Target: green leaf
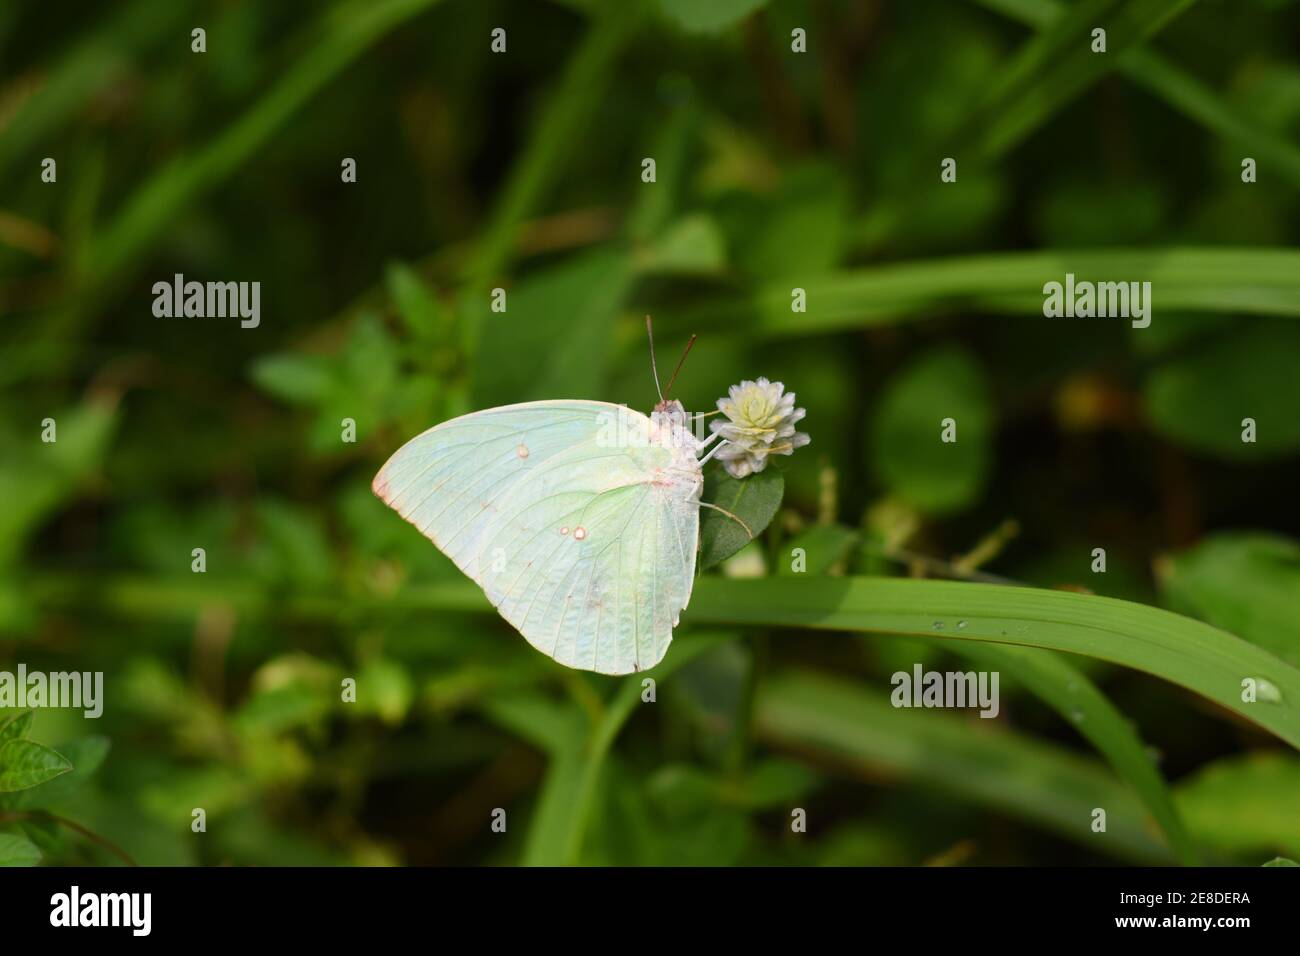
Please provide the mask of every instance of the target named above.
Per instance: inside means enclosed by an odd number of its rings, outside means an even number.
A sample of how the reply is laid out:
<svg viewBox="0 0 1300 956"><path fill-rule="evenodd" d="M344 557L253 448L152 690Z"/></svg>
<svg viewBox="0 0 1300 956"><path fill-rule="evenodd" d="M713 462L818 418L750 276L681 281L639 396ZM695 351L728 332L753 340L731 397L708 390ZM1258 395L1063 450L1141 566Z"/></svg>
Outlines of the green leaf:
<svg viewBox="0 0 1300 956"><path fill-rule="evenodd" d="M695 755L709 762L718 762L728 767L738 767L746 751L749 732L747 721L749 687L752 683L754 670L753 655L749 648L736 641L722 646L683 669L674 677L669 703L676 718L689 727Z"/></svg>
<svg viewBox="0 0 1300 956"><path fill-rule="evenodd" d="M719 32L732 26L767 4L768 0L675 0L658 0L660 8L666 16L686 31L694 33L704 33Z"/></svg>
<svg viewBox="0 0 1300 956"><path fill-rule="evenodd" d="M296 353L280 353L257 358L251 368L251 376L254 382L266 392L291 404L304 405L320 404L335 388L336 376L328 360L323 357Z"/></svg>
<svg viewBox="0 0 1300 956"><path fill-rule="evenodd" d="M430 341L435 341L443 338L450 325L450 318L441 304L414 270L404 263L391 263L388 268L386 276L387 287L398 315L415 338Z"/></svg>
<svg viewBox="0 0 1300 956"><path fill-rule="evenodd" d="M304 508L267 495L258 501L255 507L256 539L245 558L245 565L249 573L266 582L283 581L309 586L327 585L332 578L332 553L329 542L316 514Z"/></svg>
<svg viewBox="0 0 1300 956"><path fill-rule="evenodd" d="M1262 533L1226 533L1211 536L1193 548L1159 564L1161 588L1172 608L1202 619L1266 649L1295 666L1300 666L1300 623L1296 616L1296 604L1300 589L1300 542L1276 534Z"/></svg>
<svg viewBox="0 0 1300 956"><path fill-rule="evenodd" d="M619 733L640 704L644 680L648 677L660 682L686 664L718 646L724 638L716 634L697 638L651 670L621 679L615 695L586 735L577 736L567 727L551 734L555 744L533 818L530 824L523 859L525 865L569 865L577 862L594 804L606 757ZM547 718L552 727L564 722L552 714Z"/></svg>
<svg viewBox="0 0 1300 956"><path fill-rule="evenodd" d="M1286 248L1156 248L1053 250L972 255L893 263L810 276L797 283L808 292L808 312L790 312L791 282L769 281L750 297L728 295L664 317L665 331L723 331L743 326L747 335L761 339L806 338L811 334L886 325L948 313L971 315L986 312L1035 316L1035 321L1125 321L1121 320L1043 320L1043 285L1073 272L1077 281L1113 280L1117 276L1140 278L1159 290L1153 323L1162 321L1161 316L1183 311L1300 317L1300 251Z"/></svg>
<svg viewBox="0 0 1300 956"><path fill-rule="evenodd" d="M777 563L776 569L778 574L787 575L802 573L813 575L826 575L849 555L860 536L859 531L840 525L816 525L805 530L782 546L783 557ZM801 570L795 571L795 550L801 551L804 564Z"/></svg>
<svg viewBox="0 0 1300 956"><path fill-rule="evenodd" d="M966 640L1051 648L1115 663L1157 676L1209 699L1300 748L1300 671L1262 649L1210 625L1165 610L1123 600L1058 590L945 581L866 577L811 577L806 575L745 581L706 575L697 581L682 624L735 624L913 635L934 640ZM95 607L120 613L166 619L212 600L214 593L242 603L250 600L242 586L164 584L127 577L100 580ZM475 583L462 580L409 586L392 595L347 595L345 608L351 612L465 612L492 614L491 606ZM279 603L284 614L315 616L341 613L345 600L336 595L298 595ZM1254 704L1241 701L1242 679L1266 680L1276 692Z"/></svg>
<svg viewBox="0 0 1300 956"><path fill-rule="evenodd" d="M637 252L634 265L642 275L654 274L707 275L719 272L726 266L726 253L724 239L715 221L707 215L693 214L678 221Z"/></svg>
<svg viewBox="0 0 1300 956"><path fill-rule="evenodd" d="M12 809L37 808L47 809L63 801L81 789L98 770L105 760L110 749L110 740L102 736L89 736L72 740L60 745L60 752L72 766L72 771L61 774L38 786L0 796L0 805Z"/></svg>
<svg viewBox="0 0 1300 956"><path fill-rule="evenodd" d="M625 233L633 242L659 246L666 231L673 232L691 217L677 221L683 212L688 186L692 180L695 169L694 147L698 138L699 110L695 100L683 96L668 116L659 118L647 147L646 155L656 158L657 181L654 188L637 190L637 196L624 222ZM682 77L674 81L680 91L689 88L689 82ZM711 216L705 219L714 226Z"/></svg>
<svg viewBox="0 0 1300 956"><path fill-rule="evenodd" d="M912 182L910 191L886 194L870 206L854 228L855 247L862 252L888 251L897 254L928 253L932 255L954 249L969 248L988 242L992 227L1012 194L997 169L964 168L957 183L945 183L937 178L928 182Z"/></svg>
<svg viewBox="0 0 1300 956"><path fill-rule="evenodd" d="M1119 65L1123 74L1206 128L1222 140L1240 145L1243 155L1255 156L1283 175L1295 186L1300 186L1300 148L1270 130L1227 102L1193 75L1172 63L1153 50L1138 47L1121 54ZM1042 29L1057 21L1069 8L1058 0L974 0L979 4L1035 28Z"/></svg>
<svg viewBox="0 0 1300 956"><path fill-rule="evenodd" d="M18 714L9 716L0 721L0 742L12 739L22 739L26 737L29 731L34 715L33 711L28 710Z"/></svg>
<svg viewBox="0 0 1300 956"><path fill-rule="evenodd" d="M948 347L922 356L897 376L888 386L876 412L872 434L872 463L881 481L898 497L922 511L941 514L959 510L975 501L983 489L990 470L993 412L988 386L979 363L964 351ZM947 418L953 420L956 441L942 441Z"/></svg>
<svg viewBox="0 0 1300 956"><path fill-rule="evenodd" d="M775 746L828 755L833 766L843 766L875 782L882 773L945 791L1047 828L1093 851L1148 864L1172 861L1168 850L1148 831L1145 809L1123 785L1092 760L1018 734L980 727L943 713L892 707L884 692L869 692L850 682L810 673L783 673L759 686L754 715L760 736ZM1091 831L1092 811L1098 806L1107 809L1107 830L1103 835Z"/></svg>
<svg viewBox="0 0 1300 956"><path fill-rule="evenodd" d="M357 682L357 706L362 712L375 714L387 723L397 725L403 720L410 708L415 693L411 679L405 667L395 661L384 659L375 659L367 662L360 671Z"/></svg>
<svg viewBox="0 0 1300 956"><path fill-rule="evenodd" d="M1117 181L1083 178L1057 184L1041 200L1035 212L1037 238L1044 245L1052 247L1089 245L1101 247L1137 244L1158 236L1168 215L1168 201L1161 183L1151 181Z"/></svg>
<svg viewBox="0 0 1300 956"><path fill-rule="evenodd" d="M803 576L743 580L708 577L698 581L683 621L694 624L742 624L904 634L943 640L955 639L1051 648L1105 660L1156 675L1215 702L1300 748L1300 672L1266 651L1207 624L1142 604L1065 591L960 582L859 577L813 578ZM1276 690L1275 698L1248 704L1240 699L1243 678L1266 679Z"/></svg>
<svg viewBox="0 0 1300 956"><path fill-rule="evenodd" d="M1300 864L1292 860L1281 857L1277 857L1261 865L1264 867L1295 867L1300 866Z"/></svg>
<svg viewBox="0 0 1300 956"><path fill-rule="evenodd" d="M57 442L38 444L38 451L28 456L9 457L7 448L0 448L0 499L6 505L0 509L0 569L18 554L27 535L79 491L80 487L100 466L110 446L118 419L115 403L89 401L83 404L54 412Z"/></svg>
<svg viewBox="0 0 1300 956"><path fill-rule="evenodd" d="M634 275L627 253L599 248L530 275L515 288L507 290L507 312L489 312L487 294L477 308L482 315L478 347L486 358L476 368L471 397L476 408L541 399L592 397L605 388L605 361L610 352L612 326L609 317L620 309Z"/></svg>
<svg viewBox="0 0 1300 956"><path fill-rule="evenodd" d="M657 808L673 822L706 811L720 803L723 784L722 775L691 764L677 763L661 767L646 781L645 792Z"/></svg>
<svg viewBox="0 0 1300 956"><path fill-rule="evenodd" d="M12 792L35 787L73 769L72 764L64 756L45 746L31 741L19 739L9 739L0 744L0 793Z"/></svg>
<svg viewBox="0 0 1300 956"><path fill-rule="evenodd" d="M748 847L753 847L755 835L746 813L729 806L721 806L710 800L707 782L702 789L683 775L682 783L691 793L674 792L672 765L646 779L645 772L610 753L607 763L609 773L603 783L602 813L596 819L590 847L584 849L582 863L592 865L627 863L644 866L723 866L739 864Z"/></svg>
<svg viewBox="0 0 1300 956"><path fill-rule="evenodd" d="M647 781L646 790L658 806L676 820L724 807L739 808L751 813L791 807L820 783L821 777L803 764L780 758L768 758L760 761L739 776L705 769L691 764L672 764L661 768Z"/></svg>
<svg viewBox="0 0 1300 956"><path fill-rule="evenodd" d="M174 765L167 768L167 772L146 777L139 782L135 798L141 810L165 826L187 829L192 821L192 809L200 807L206 810L209 826L215 820L253 801L258 795L258 783L244 769L220 764L206 764L199 766Z"/></svg>
<svg viewBox="0 0 1300 956"><path fill-rule="evenodd" d="M588 730L582 714L573 707L559 702L549 695L537 691L514 689L508 694L494 695L484 702L484 711L489 718L516 735L553 755L580 748Z"/></svg>
<svg viewBox="0 0 1300 956"><path fill-rule="evenodd" d="M258 690L247 699L233 716L232 725L242 735L250 736L281 733L294 728L315 726L322 723L330 712L336 697L331 689L310 685L306 682L292 682Z"/></svg>
<svg viewBox="0 0 1300 956"><path fill-rule="evenodd" d="M1098 750L1121 778L1128 782L1145 804L1183 864L1196 865L1199 861L1198 852L1177 810L1171 793L1146 747L1130 723L1097 686L1065 656L1042 649L995 644L962 644L957 647L959 652L992 670L1005 671L1054 709Z"/></svg>
<svg viewBox="0 0 1300 956"><path fill-rule="evenodd" d="M394 387L399 373L397 347L385 324L373 313L363 312L352 327L346 347L341 356L341 368L347 393L343 397L344 403L355 403L360 396L375 414L382 410L382 403ZM337 426L337 421L332 421L331 426Z"/></svg>
<svg viewBox="0 0 1300 956"><path fill-rule="evenodd" d="M1234 328L1230 335L1205 341L1200 348L1162 363L1148 378L1143 392L1148 413L1157 430L1177 441L1202 452L1237 461L1268 460L1290 455L1300 448L1300 376L1294 373L1300 365L1300 329L1269 324ZM1243 441L1243 421L1248 418L1255 420L1255 442Z"/></svg>
<svg viewBox="0 0 1300 956"><path fill-rule="evenodd" d="M998 77L971 118L968 134L957 140L973 139L975 156L993 160L1009 151L1079 94L1118 67L1120 56L1158 33L1193 4L1196 0L1081 0L1070 6L1037 36L1029 41ZM1092 52L1092 31L1099 26L1107 30L1106 53Z"/></svg>
<svg viewBox="0 0 1300 956"><path fill-rule="evenodd" d="M570 57L561 76L541 110L526 148L512 167L506 186L496 190L497 199L490 221L463 271L466 289L471 296L485 296L513 257L520 226L556 180L568 171L565 160L581 148L599 104L603 103L620 54L636 34L643 16L641 3L606 4L595 14L579 47ZM466 308L466 336L469 355L479 354L480 326L492 320L489 312Z"/></svg>
<svg viewBox="0 0 1300 956"><path fill-rule="evenodd" d="M721 790L721 797L724 802L733 803L752 811L762 811L790 806L813 790L820 781L820 777L803 764L788 760L773 758L768 758L760 761L746 771L737 782L724 781Z"/></svg>
<svg viewBox="0 0 1300 956"><path fill-rule="evenodd" d="M209 835L215 845L213 852L225 859L240 859L254 866L324 868L360 863L357 858L339 851L334 843L320 840L316 834L293 829L262 807L253 805L234 809L226 815L219 826L210 828ZM379 865L392 865L392 860L381 853L378 859ZM372 857L363 862L372 864L376 861ZM174 824L188 829L187 825L178 822ZM363 851L358 847L353 852L358 855ZM209 824L214 816L209 813Z"/></svg>
<svg viewBox="0 0 1300 956"><path fill-rule="evenodd" d="M297 47L304 51L297 61L277 71L276 80L250 108L201 149L185 151L167 165L149 176L95 240L86 257L88 273L108 278L122 273L126 263L159 240L184 208L232 174L261 149L320 89L394 27L424 11L437 0L355 0L330 9L308 28L309 37Z"/></svg>
<svg viewBox="0 0 1300 956"><path fill-rule="evenodd" d="M828 165L810 163L796 168L783 177L776 195L769 197L740 196L732 201L733 210L726 221L738 264L751 275L765 282L781 277L791 277L786 290L788 311L790 287L803 285L804 277L823 275L838 264L846 241L850 204L850 191L841 172Z"/></svg>
<svg viewBox="0 0 1300 956"><path fill-rule="evenodd" d="M1237 155L1253 157L1296 187L1300 187L1300 147L1253 117L1237 104L1224 101L1217 93L1194 76L1162 58L1153 50L1140 49L1131 51L1122 64L1123 73L1210 131Z"/></svg>
<svg viewBox="0 0 1300 956"><path fill-rule="evenodd" d="M41 860L41 853L37 846L21 834L9 833L0 833L0 866L6 867L35 866Z"/></svg>
<svg viewBox="0 0 1300 956"><path fill-rule="evenodd" d="M15 113L7 120L4 139L0 140L0 170L8 174L9 166L40 143L51 141L59 130L74 122L103 90L130 74L131 65L160 40L164 42L186 23L185 11L177 6L159 8L152 0L137 0L133 3L114 5L109 20L96 22L62 53L43 67L43 80L39 87L15 105Z"/></svg>
<svg viewBox="0 0 1300 956"><path fill-rule="evenodd" d="M735 479L719 466L706 473L702 500L726 510L743 522L743 526L731 517L711 508L702 508L700 520L700 554L697 564L700 570L708 569L736 553L767 527L779 508L784 492L784 477L775 468L769 468L743 479Z"/></svg>
<svg viewBox="0 0 1300 956"><path fill-rule="evenodd" d="M1176 800L1188 824L1202 841L1221 850L1243 854L1264 850L1300 856L1300 815L1297 811L1297 796L1300 792L1300 759L1284 753L1259 753L1219 760L1200 770L1176 789Z"/></svg>

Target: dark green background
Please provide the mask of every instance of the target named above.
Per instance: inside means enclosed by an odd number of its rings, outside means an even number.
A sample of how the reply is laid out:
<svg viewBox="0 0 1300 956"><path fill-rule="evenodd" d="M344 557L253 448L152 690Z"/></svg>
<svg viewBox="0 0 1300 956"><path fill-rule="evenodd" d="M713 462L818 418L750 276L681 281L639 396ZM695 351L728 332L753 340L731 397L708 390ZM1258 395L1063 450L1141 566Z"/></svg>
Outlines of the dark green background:
<svg viewBox="0 0 1300 956"><path fill-rule="evenodd" d="M754 688L796 666L827 671L881 698L895 669L972 667L934 641L825 633L692 630L688 608L654 706L637 703L607 757L593 756L589 729L616 714L628 683L561 669L476 605L450 562L369 493L370 476L408 436L466 410L550 396L653 404L640 317L655 314L663 366L694 330L702 334L676 389L689 408L708 408L733 382L765 374L797 392L813 442L785 463L782 512L726 574L785 573L798 537L814 574L954 574L953 562L1013 520L1018 528L977 573L1175 606L1298 660L1300 412L1300 144L1300 5L1284 0L1107 3L1038 0L511 2L18 2L0 8L0 666L105 671L105 717L42 710L31 733L78 765L61 789L8 800L0 831L25 834L51 863L114 862L112 853L62 826L13 817L15 806L46 808L92 829L144 864L593 863L1101 864L1150 859L1054 820L1051 792L998 789L1011 775L980 742L1007 733L1054 758L1098 763L1070 723L1006 680L1000 719L904 710L858 729L917 757L846 765L751 719ZM1220 860L1250 864L1300 851L1300 763L1284 744L1154 677L1081 662L1149 743L1200 846ZM1045 320L1040 286L1063 279L1075 252L1104 256L1097 279L1142 280L1161 262L1192 277L1155 283L1151 329L1114 319ZM262 282L261 323L153 317L151 285L180 271L189 279ZM593 773L576 843L540 829L544 775L569 762ZM1199 287L1187 249L1262 251L1228 294ZM1100 58L1075 31L1059 49L1032 48L1035 32L1082 12L1111 27ZM995 277L1036 249L1061 253L1000 287ZM960 419L956 454L938 449L938 421ZM488 289L507 288L509 312L488 313ZM337 702L342 677L358 678L359 703ZM806 316L787 309L794 286L810 291ZM1239 441L1243 416L1260 422L1256 445ZM808 30L808 54L789 52L793 27ZM958 158L958 182L938 181L944 156ZM1242 184L1241 157L1258 159L1258 183ZM926 741L932 727L951 728L950 751ZM357 159L358 183L340 183L341 158ZM207 809L208 833L190 833L191 808ZM508 833L489 832L492 808L508 810ZM789 832L794 806L808 810L808 833ZM488 51L495 26L508 30L508 53ZM45 417L58 420L58 444L38 440ZM43 157L57 159L57 184L39 181ZM206 548L207 574L190 573L192 548ZM1108 551L1107 574L1089 572L1094 547ZM341 419L356 419L358 442L340 442ZM207 53L190 52L194 26L207 29ZM641 183L644 156L657 158L657 183Z"/></svg>

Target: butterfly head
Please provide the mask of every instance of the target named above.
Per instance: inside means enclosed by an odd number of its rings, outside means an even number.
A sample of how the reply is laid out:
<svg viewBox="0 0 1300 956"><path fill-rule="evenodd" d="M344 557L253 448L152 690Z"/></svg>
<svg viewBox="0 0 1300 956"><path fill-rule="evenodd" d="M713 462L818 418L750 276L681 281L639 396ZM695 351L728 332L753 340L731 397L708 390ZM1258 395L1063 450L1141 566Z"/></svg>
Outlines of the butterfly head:
<svg viewBox="0 0 1300 956"><path fill-rule="evenodd" d="M675 399L663 399L654 406L654 414L663 420L671 419L680 423L684 422L686 413L681 402Z"/></svg>
<svg viewBox="0 0 1300 956"><path fill-rule="evenodd" d="M681 402L675 399L664 399L656 404L650 418L671 433L687 430L688 422L688 416Z"/></svg>
<svg viewBox="0 0 1300 956"><path fill-rule="evenodd" d="M655 406L650 417L652 422L658 427L655 431L659 441L669 447L688 449L693 453L700 441L694 434L690 417L679 400L663 399Z"/></svg>

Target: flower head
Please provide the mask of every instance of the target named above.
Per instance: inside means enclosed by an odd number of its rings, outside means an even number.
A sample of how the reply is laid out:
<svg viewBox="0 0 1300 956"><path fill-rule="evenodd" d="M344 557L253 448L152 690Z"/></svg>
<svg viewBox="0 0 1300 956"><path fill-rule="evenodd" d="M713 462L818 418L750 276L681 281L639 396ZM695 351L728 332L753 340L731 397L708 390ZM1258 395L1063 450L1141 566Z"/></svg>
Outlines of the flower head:
<svg viewBox="0 0 1300 956"><path fill-rule="evenodd" d="M760 378L755 382L746 380L730 387L728 396L718 400L717 405L727 420L716 420L711 423L712 431L721 435L722 443L715 454L732 476L740 479L765 469L768 455L791 455L794 449L810 443L809 435L795 431L795 424L806 415L805 409L794 407L796 395L792 392L785 394L783 384Z"/></svg>

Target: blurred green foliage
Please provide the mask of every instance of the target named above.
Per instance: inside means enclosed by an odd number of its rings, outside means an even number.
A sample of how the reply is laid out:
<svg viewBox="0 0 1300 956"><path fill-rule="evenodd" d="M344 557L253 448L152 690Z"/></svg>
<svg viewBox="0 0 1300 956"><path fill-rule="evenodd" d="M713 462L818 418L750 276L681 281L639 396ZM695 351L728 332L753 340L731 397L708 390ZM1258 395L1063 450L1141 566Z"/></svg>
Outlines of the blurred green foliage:
<svg viewBox="0 0 1300 956"><path fill-rule="evenodd" d="M1034 864L1263 861L1300 854L1300 760L1283 739L1299 700L1252 724L1230 705L1246 662L1265 661L1274 691L1298 680L1300 362L1300 4L1286 0L715 0L369 0L276 4L239 0L54 4L20 0L0 10L0 669L104 671L105 716L90 722L76 710L0 711L0 863L306 864ZM653 313L662 357L702 332L675 391L689 409L707 409L733 382L764 375L797 391L813 444L745 484L710 474L710 495L768 529L750 545L716 512L702 517L709 578L772 577L744 591L701 590L656 678L653 703L642 683L565 670L527 647L437 550L369 493L370 476L401 442L440 420L490 405L561 396L653 405L642 321ZM943 633L890 624L891 606L851 637L820 630L849 574L1005 580L1163 604L1235 634L1255 649L1169 624L1197 669L1170 684L1089 656L1057 654L1070 620L1035 648L955 639L958 620L922 603L906 613L945 619ZM920 661L929 669L997 668L1004 676L1000 718L890 708L889 676ZM1043 319L1041 287L1070 270L1082 279L1153 282L1153 323ZM179 272L191 279L262 282L262 321L154 318L149 288ZM1129 638L1138 656L1158 618L1132 611ZM763 610L763 591L791 596L783 614ZM1094 25L1108 26L1108 53L1089 51ZM1110 810L1104 838L1089 829L1095 806ZM945 417L957 419L958 443L937 443ZM958 159L957 182L940 182L942 158ZM1242 183L1244 156L1258 160L1258 182ZM493 28L507 29L507 53L490 51ZM190 52L193 28L206 29L207 53ZM807 810L807 833L791 832L793 808Z"/></svg>

